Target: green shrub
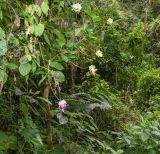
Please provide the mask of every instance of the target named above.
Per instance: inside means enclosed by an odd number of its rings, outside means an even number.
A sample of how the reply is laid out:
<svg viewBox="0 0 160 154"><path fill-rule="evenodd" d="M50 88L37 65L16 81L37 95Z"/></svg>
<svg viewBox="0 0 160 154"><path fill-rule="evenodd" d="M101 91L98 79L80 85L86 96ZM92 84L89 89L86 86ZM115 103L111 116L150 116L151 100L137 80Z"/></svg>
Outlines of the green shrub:
<svg viewBox="0 0 160 154"><path fill-rule="evenodd" d="M148 110L150 111L154 111L158 110L156 111L160 110L160 95L156 95L152 97L151 97L149 101L149 106L150 106Z"/></svg>
<svg viewBox="0 0 160 154"><path fill-rule="evenodd" d="M160 94L160 69L152 69L147 71L140 77L140 78L137 85L137 94L136 92L137 101L136 99L138 107L146 108L149 107L149 101L151 98L152 97Z"/></svg>
<svg viewBox="0 0 160 154"><path fill-rule="evenodd" d="M18 146L17 139L15 136L11 135L9 136L5 133L1 131L0 132L0 153L3 152L1 153L6 154L8 150L17 150Z"/></svg>
<svg viewBox="0 0 160 154"><path fill-rule="evenodd" d="M160 153L160 112L159 111L152 113L148 113L146 117L144 118L142 117L139 124L138 125L134 124L130 124L125 126L125 131L120 139L119 143L121 144L121 148L125 149L124 150L124 153L129 154L156 154Z"/></svg>
<svg viewBox="0 0 160 154"><path fill-rule="evenodd" d="M93 77L91 76L87 76L86 80L84 81L82 85L83 85L84 91L89 91L87 92L98 99L100 99L105 102L109 104L111 107L106 110L104 110L100 108L96 108L91 112L94 118L95 122L100 130L104 130L104 131L108 130L113 131L120 131L121 129L121 124L132 120L135 121L139 118L139 113L132 111L130 105L126 106L125 105L121 100L119 97L118 93L112 91L108 83L104 80L100 79L101 78L97 75Z"/></svg>

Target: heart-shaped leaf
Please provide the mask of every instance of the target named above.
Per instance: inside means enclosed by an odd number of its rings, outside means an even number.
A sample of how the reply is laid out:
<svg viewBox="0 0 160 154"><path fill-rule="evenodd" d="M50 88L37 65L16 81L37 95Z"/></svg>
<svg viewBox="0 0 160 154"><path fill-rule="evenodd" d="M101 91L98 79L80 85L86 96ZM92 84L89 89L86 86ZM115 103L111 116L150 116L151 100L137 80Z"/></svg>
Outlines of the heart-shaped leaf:
<svg viewBox="0 0 160 154"><path fill-rule="evenodd" d="M29 74L31 70L32 67L31 66L29 63L24 63L26 64L21 64L19 68L19 71L22 76L25 76Z"/></svg>
<svg viewBox="0 0 160 154"><path fill-rule="evenodd" d="M36 36L41 36L43 34L44 30L44 25L40 23L37 25L36 26L35 24L34 33Z"/></svg>

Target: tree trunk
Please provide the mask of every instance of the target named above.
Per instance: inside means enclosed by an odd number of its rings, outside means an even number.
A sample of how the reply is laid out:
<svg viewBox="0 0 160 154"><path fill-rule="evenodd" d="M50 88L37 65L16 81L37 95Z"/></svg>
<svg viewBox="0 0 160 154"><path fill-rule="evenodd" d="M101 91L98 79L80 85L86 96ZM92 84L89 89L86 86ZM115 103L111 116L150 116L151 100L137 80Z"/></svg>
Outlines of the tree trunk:
<svg viewBox="0 0 160 154"><path fill-rule="evenodd" d="M52 130L51 119L52 117L50 111L50 104L46 102L45 103L46 115L45 122L46 120L47 135L47 139L48 147L51 149L53 147L52 140ZM50 87L49 83L46 83L43 96L47 101L49 96Z"/></svg>

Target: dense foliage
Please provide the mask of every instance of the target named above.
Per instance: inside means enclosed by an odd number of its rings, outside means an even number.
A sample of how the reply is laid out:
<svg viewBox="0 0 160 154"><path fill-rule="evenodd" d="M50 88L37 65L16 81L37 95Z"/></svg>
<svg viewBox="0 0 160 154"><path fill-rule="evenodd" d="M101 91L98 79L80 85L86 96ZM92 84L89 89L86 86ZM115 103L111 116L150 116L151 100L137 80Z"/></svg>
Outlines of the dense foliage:
<svg viewBox="0 0 160 154"><path fill-rule="evenodd" d="M89 0L30 0L26 1L22 0L0 0L0 154L24 153L29 154L113 154L156 154L160 153L160 70L160 53L159 55L160 45L159 39L160 33L159 0L122 0Z"/></svg>

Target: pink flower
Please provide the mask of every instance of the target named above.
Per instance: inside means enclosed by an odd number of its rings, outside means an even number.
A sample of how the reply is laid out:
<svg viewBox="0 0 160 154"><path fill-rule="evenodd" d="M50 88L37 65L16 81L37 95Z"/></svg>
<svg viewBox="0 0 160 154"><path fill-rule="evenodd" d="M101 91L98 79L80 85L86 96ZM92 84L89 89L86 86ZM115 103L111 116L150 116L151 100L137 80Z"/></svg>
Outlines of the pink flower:
<svg viewBox="0 0 160 154"><path fill-rule="evenodd" d="M59 110L63 112L68 108L68 105L66 101L65 100L61 100L61 102L60 100L58 104L59 106Z"/></svg>

